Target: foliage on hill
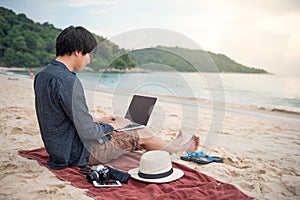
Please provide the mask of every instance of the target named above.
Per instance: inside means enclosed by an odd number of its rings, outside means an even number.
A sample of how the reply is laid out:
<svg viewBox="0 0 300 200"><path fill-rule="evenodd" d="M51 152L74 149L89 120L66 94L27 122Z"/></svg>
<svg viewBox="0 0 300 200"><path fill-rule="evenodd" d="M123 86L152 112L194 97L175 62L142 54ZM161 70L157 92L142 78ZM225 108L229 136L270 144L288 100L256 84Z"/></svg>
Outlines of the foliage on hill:
<svg viewBox="0 0 300 200"><path fill-rule="evenodd" d="M95 35L99 44L97 50L96 55L89 65L89 68L96 71L109 68L113 70L121 70L134 68L136 67L159 71L181 71L226 72L262 73L266 73L266 71L260 69L250 68L237 63L224 55L198 50L193 50L176 47L160 47L138 50L134 50L129 52L124 49L120 49L117 45L106 39L101 36ZM12 11L6 8L0 7L0 65L9 67L32 68L45 66L51 59L55 58L55 39L61 30L46 22L42 24L34 22L23 14L16 14Z"/></svg>
<svg viewBox="0 0 300 200"><path fill-rule="evenodd" d="M152 67L153 70L171 70L179 71L192 72L196 71L207 72L228 72L251 73L268 73L262 69L250 68L235 62L231 59L226 56L221 54L217 54L201 50L194 50L177 47L165 47L157 46L159 47L138 50L131 52L133 58L141 65L147 64L147 68Z"/></svg>
<svg viewBox="0 0 300 200"><path fill-rule="evenodd" d="M121 70L135 68L138 64L132 57L130 54L126 53L127 52L125 49L121 49L115 44L108 40L104 39L98 39L98 45L96 49L96 52L94 57L89 65L89 67L96 71L101 70L111 69L112 70ZM100 36L96 36L97 39Z"/></svg>
<svg viewBox="0 0 300 200"><path fill-rule="evenodd" d="M54 49L55 42L54 38L58 35L59 30L53 27L53 25L46 23L42 24L36 23L29 19L23 14L17 15L13 12L4 8L0 7L0 60L1 64L6 66L27 67L39 67L43 64L47 63L50 59L54 57L55 53L55 47Z"/></svg>
<svg viewBox="0 0 300 200"><path fill-rule="evenodd" d="M42 67L46 65L51 59L55 58L55 40L61 30L54 27L53 25L46 22L42 24L36 23L29 19L23 14L16 14L12 11L2 7L0 7L0 64L3 66L12 67L29 68ZM107 67L111 58L114 58L116 54L121 54L126 51L118 48L118 46L108 41L103 37L95 35L98 43L105 44L100 46L102 48L98 51L104 56L97 56L90 65L90 67L96 70ZM130 67L134 67L137 63L128 55L124 55L120 58L116 59L116 62L112 66L116 68L123 68L125 63Z"/></svg>

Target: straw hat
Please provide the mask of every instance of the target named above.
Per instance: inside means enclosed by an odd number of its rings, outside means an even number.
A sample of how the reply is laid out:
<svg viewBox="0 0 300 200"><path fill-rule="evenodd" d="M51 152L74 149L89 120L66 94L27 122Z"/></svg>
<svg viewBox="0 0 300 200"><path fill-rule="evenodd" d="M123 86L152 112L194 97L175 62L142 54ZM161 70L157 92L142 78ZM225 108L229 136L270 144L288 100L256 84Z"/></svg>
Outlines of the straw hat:
<svg viewBox="0 0 300 200"><path fill-rule="evenodd" d="M164 151L156 150L154 151L149 151L142 155L140 162L139 168L136 168L132 169L128 172L131 176L133 178L141 181L153 183L164 183L173 181L180 178L185 174L182 170L174 168L172 166L171 160L168 152Z"/></svg>

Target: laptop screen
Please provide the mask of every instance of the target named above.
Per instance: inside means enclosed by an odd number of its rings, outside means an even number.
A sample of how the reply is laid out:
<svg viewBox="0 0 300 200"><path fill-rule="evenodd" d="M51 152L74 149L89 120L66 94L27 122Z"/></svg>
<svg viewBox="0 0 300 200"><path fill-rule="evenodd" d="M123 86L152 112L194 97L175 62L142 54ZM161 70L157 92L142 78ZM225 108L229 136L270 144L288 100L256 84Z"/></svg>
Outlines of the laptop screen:
<svg viewBox="0 0 300 200"><path fill-rule="evenodd" d="M130 104L126 114L125 117L135 123L141 124L146 126L150 117L151 113L156 102L157 98L153 97L144 96L134 95L132 100Z"/></svg>

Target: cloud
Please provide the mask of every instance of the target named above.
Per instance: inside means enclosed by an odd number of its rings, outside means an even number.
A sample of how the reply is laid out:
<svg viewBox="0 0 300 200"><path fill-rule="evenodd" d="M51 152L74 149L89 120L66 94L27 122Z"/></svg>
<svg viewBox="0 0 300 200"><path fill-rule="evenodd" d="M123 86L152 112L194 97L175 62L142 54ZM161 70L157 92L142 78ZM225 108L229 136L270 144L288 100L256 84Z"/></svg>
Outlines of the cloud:
<svg viewBox="0 0 300 200"><path fill-rule="evenodd" d="M300 32L300 28L298 28L298 30L292 33L289 38L287 42L287 48L285 54L286 59L292 64L296 64L300 67Z"/></svg>
<svg viewBox="0 0 300 200"><path fill-rule="evenodd" d="M118 4L114 1L106 0L83 0L85 1L81 0L70 0L68 1L63 1L65 6L66 5L72 7L77 7L92 6L96 6L103 5L110 6Z"/></svg>
<svg viewBox="0 0 300 200"><path fill-rule="evenodd" d="M172 4L174 12L169 13L167 21L171 21L170 26L179 32L185 34L193 39L206 50L224 53L241 63L247 65L254 67L264 68L271 72L280 72L283 67L300 65L299 57L300 47L299 43L300 39L299 35L300 13L300 1L296 0L290 0L282 1L278 0L252 1L240 1L228 0L226 1L218 1L217 3L213 1L189 1L189 4L183 3Z"/></svg>
<svg viewBox="0 0 300 200"><path fill-rule="evenodd" d="M273 16L273 15L262 18L257 19L257 23L256 25L257 29L265 31L270 31L282 34L289 34L295 31L299 27L295 24L300 24L300 13L296 13L292 12L291 13L287 12L288 13L283 13L279 15Z"/></svg>

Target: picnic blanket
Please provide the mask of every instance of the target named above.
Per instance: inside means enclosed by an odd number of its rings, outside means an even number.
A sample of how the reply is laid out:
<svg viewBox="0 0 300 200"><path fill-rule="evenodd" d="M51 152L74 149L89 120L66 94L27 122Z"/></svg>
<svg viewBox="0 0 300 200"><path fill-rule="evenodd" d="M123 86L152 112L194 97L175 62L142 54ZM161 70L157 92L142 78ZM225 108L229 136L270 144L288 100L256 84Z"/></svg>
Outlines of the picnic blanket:
<svg viewBox="0 0 300 200"><path fill-rule="evenodd" d="M184 176L176 181L162 184L151 184L138 181L131 178L127 184L124 184L120 187L100 188L96 188L86 180L86 176L79 172L80 168L72 166L59 170L52 170L47 162L49 156L44 148L38 148L40 149L28 150L20 150L18 153L22 156L27 158L36 160L41 165L46 167L55 175L62 180L71 182L71 184L78 188L87 189L86 195L96 199L110 199L128 199L132 200L137 199L141 199L145 200L150 199L160 200L173 199L171 200L180 199L215 199L229 200L238 199L254 199L246 195L233 185L221 182L196 170L190 168L184 165L174 162L172 163L174 168L178 168L184 171ZM129 153L116 160L109 163L109 165L126 172L131 169L139 166L139 161L141 153L133 152L135 153Z"/></svg>

